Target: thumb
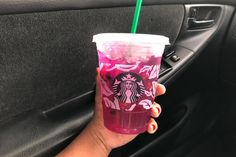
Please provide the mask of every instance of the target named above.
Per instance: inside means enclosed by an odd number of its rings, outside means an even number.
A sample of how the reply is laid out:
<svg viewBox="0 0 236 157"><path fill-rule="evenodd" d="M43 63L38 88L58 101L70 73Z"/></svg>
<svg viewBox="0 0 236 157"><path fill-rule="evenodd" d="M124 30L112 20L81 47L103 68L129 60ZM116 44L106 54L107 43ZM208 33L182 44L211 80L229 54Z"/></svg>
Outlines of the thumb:
<svg viewBox="0 0 236 157"><path fill-rule="evenodd" d="M98 68L96 68L96 93L95 98L98 104L99 103L101 102L101 97L100 93L101 95L100 82L100 69Z"/></svg>

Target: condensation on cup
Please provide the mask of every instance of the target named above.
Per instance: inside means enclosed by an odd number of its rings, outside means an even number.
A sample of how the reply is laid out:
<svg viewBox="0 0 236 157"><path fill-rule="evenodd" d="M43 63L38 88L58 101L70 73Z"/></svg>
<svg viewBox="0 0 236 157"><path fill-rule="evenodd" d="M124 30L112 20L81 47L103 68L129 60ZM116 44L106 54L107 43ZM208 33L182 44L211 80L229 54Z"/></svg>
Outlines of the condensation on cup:
<svg viewBox="0 0 236 157"><path fill-rule="evenodd" d="M165 45L169 45L169 38L157 35L139 34L117 33L104 33L93 36L93 42L96 42L99 61L101 94L103 109L104 124L109 130L124 134L138 134L146 131L147 125L150 118L150 114L149 111L153 104L156 93L156 86L160 69L161 60Z"/></svg>

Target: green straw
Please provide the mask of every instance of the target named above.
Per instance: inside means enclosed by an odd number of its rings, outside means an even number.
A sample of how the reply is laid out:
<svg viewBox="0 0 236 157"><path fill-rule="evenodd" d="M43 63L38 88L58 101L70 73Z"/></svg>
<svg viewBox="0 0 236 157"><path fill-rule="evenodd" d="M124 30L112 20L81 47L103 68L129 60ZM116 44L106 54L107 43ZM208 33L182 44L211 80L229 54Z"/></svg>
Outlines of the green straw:
<svg viewBox="0 0 236 157"><path fill-rule="evenodd" d="M139 19L141 7L142 5L142 0L138 0L136 1L136 5L133 21L131 31L131 33L135 34L137 29Z"/></svg>

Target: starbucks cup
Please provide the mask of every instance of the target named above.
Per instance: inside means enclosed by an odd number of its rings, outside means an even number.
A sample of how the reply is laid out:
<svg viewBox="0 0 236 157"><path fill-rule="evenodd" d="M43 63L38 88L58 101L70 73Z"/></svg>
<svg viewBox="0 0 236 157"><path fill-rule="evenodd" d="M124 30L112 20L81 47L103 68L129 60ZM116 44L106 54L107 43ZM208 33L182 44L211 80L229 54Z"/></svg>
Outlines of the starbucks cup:
<svg viewBox="0 0 236 157"><path fill-rule="evenodd" d="M146 131L147 125L150 118L150 109L152 106L156 93L156 88L160 67L163 52L164 52L165 45L169 44L169 39L166 37L157 35L118 33L104 33L93 36L93 42L96 42L98 55L99 59L100 77L101 96L103 108L104 125L110 130L122 134L138 134Z"/></svg>

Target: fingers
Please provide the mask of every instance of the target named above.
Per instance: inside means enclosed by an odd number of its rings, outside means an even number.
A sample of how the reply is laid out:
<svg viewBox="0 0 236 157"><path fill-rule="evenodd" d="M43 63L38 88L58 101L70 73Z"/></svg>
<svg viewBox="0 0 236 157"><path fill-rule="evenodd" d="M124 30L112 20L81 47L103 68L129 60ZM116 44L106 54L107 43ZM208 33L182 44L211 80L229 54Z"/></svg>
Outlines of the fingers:
<svg viewBox="0 0 236 157"><path fill-rule="evenodd" d="M165 94L166 90L165 86L161 84L158 83L156 86L156 96L162 95Z"/></svg>
<svg viewBox="0 0 236 157"><path fill-rule="evenodd" d="M160 105L154 102L154 103L151 109L150 110L150 115L155 118L158 118L160 115L162 110Z"/></svg>
<svg viewBox="0 0 236 157"><path fill-rule="evenodd" d="M153 134L157 131L158 127L157 123L156 122L153 118L151 118L148 123L147 127L147 131L149 134Z"/></svg>
<svg viewBox="0 0 236 157"><path fill-rule="evenodd" d="M96 85L99 85L100 81L99 82L100 76L100 70L98 66L96 69ZM95 87L100 87L98 86L97 86Z"/></svg>
<svg viewBox="0 0 236 157"><path fill-rule="evenodd" d="M150 115L153 117L155 118L151 118L150 119L147 126L147 131L149 134L153 134L157 131L158 127L158 126L155 120L153 119L156 118L158 118L160 115L162 110L160 105L154 102L154 103L151 109L150 110Z"/></svg>
<svg viewBox="0 0 236 157"><path fill-rule="evenodd" d="M101 92L100 85L100 69L98 68L96 68L96 96L95 96L97 103L100 103L101 100L100 95L100 90Z"/></svg>

